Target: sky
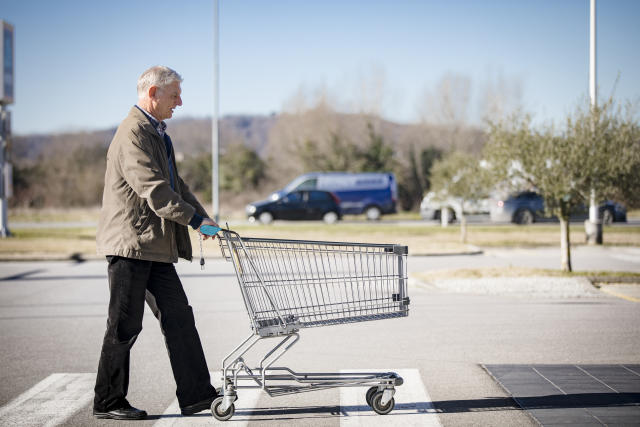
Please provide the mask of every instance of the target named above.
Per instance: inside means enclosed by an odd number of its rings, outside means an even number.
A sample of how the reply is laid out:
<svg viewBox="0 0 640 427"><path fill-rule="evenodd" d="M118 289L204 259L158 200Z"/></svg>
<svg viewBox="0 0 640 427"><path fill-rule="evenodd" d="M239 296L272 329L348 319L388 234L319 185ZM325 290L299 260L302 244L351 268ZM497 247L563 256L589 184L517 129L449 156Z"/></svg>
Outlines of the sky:
<svg viewBox="0 0 640 427"><path fill-rule="evenodd" d="M331 0L315 1L220 0L219 58L220 114L276 114L295 104L296 94L314 95L324 90L340 110L354 112L376 105L382 117L401 123L418 122L424 97L446 75L466 76L471 83L472 103L479 103L479 93L492 81L519 88L521 106L538 120L559 122L588 96L589 36L589 0ZM15 26L15 103L11 105L13 134L95 130L116 126L136 101L136 79L146 68L163 63L183 75L183 105L173 117L211 117L214 108L213 57L214 0L164 1L113 0L106 2L71 0L0 0L0 18ZM637 101L640 97L640 0L597 0L597 79L601 101L613 93L618 100Z"/></svg>

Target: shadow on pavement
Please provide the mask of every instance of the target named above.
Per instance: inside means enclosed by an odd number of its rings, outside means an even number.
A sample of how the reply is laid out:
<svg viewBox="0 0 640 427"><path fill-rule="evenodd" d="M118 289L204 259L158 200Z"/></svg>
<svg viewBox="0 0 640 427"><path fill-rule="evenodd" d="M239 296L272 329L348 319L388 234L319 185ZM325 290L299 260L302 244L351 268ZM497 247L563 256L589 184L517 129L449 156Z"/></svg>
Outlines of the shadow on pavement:
<svg viewBox="0 0 640 427"><path fill-rule="evenodd" d="M101 275L81 275L59 276L46 276L28 277L45 271L47 270L34 270L27 272L1 278L0 277L0 282L5 281L42 281L71 280L90 280L107 279L107 274ZM200 274L180 274L180 278L190 278L235 277L235 273L204 273Z"/></svg>
<svg viewBox="0 0 640 427"><path fill-rule="evenodd" d="M437 412L442 413L471 412L516 409L556 409L610 407L631 406L640 406L640 393L615 393L581 393L562 395L553 395L505 398L494 398L466 400L436 401L432 403Z"/></svg>

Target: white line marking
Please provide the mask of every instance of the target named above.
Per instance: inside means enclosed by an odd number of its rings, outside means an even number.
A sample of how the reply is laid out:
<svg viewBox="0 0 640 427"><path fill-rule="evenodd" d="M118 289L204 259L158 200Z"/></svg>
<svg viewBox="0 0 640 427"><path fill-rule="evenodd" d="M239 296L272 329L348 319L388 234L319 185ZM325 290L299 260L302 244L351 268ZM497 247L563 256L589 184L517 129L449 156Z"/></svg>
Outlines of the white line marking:
<svg viewBox="0 0 640 427"><path fill-rule="evenodd" d="M233 426L238 427L247 425L251 416L251 410L255 408L258 401L263 394L262 389L237 389L238 399L235 403L235 415L227 422L219 421L213 417L210 411L204 411L193 416L183 417L180 412L178 401L175 399L163 414L161 419L154 424L154 427L189 426L218 425L224 425L229 426L229 422L233 420ZM210 372L213 385L217 387L221 386L221 371Z"/></svg>
<svg viewBox="0 0 640 427"><path fill-rule="evenodd" d="M607 384L585 370L579 366L575 365L573 366L575 366L580 370L588 375L608 388L616 393L620 393L618 391L611 387Z"/></svg>
<svg viewBox="0 0 640 427"><path fill-rule="evenodd" d="M0 425L7 426L45 426L50 427L62 424L75 413L93 400L96 373L56 373L49 376L4 406L0 410Z"/></svg>
<svg viewBox="0 0 640 427"><path fill-rule="evenodd" d="M368 388L362 387L348 387L340 388L340 400L341 412L340 427L365 426L398 426L407 427L411 426L440 427L440 423L430 397L417 369L374 370L344 370L340 372L396 372L404 379L404 385L396 387L395 400L395 408L388 415L378 415L367 405L365 395Z"/></svg>
<svg viewBox="0 0 640 427"><path fill-rule="evenodd" d="M638 259L639 258L635 255L619 254L612 254L611 257L614 258L624 261L629 261L635 263L637 263Z"/></svg>
<svg viewBox="0 0 640 427"><path fill-rule="evenodd" d="M625 369L639 376L640 376L640 374L629 368L624 365L619 365L621 366Z"/></svg>
<svg viewBox="0 0 640 427"><path fill-rule="evenodd" d="M559 386L554 383L549 379L539 372L535 367L531 366L531 369L557 389L565 395L567 395L568 394L559 387Z"/></svg>

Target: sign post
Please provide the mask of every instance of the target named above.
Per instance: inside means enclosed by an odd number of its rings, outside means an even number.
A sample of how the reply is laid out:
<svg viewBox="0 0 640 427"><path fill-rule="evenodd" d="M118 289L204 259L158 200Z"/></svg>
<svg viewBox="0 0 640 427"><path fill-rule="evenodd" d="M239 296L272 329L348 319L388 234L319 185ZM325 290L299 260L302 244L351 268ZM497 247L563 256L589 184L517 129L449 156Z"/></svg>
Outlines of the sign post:
<svg viewBox="0 0 640 427"><path fill-rule="evenodd" d="M0 82L0 237L6 237L10 235L8 227L8 199L11 195L11 166L8 161L9 151L9 145L11 134L11 126L10 113L6 107L14 102L14 73L15 67L14 44L14 29L12 25L0 19L0 73L1 77Z"/></svg>

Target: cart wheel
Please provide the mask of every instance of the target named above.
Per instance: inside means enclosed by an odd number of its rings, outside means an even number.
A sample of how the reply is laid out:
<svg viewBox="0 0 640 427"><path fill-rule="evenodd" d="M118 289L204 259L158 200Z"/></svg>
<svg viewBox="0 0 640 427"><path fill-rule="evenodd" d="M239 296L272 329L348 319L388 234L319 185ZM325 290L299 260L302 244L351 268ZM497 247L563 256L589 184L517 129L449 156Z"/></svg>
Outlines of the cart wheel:
<svg viewBox="0 0 640 427"><path fill-rule="evenodd" d="M390 400L385 406L381 406L381 399L383 394L382 390L377 392L372 395L372 403L371 408L377 413L381 415L385 415L391 412L394 407L395 403L394 399L392 397Z"/></svg>
<svg viewBox="0 0 640 427"><path fill-rule="evenodd" d="M223 396L217 398L212 402L211 409L212 414L217 420L224 421L229 420L233 415L235 411L234 403L224 412L220 411L220 406L223 400Z"/></svg>
<svg viewBox="0 0 640 427"><path fill-rule="evenodd" d="M374 393L378 391L378 387L374 387L376 386L369 388L366 393L366 401L367 403L371 408L372 404L372 397Z"/></svg>

